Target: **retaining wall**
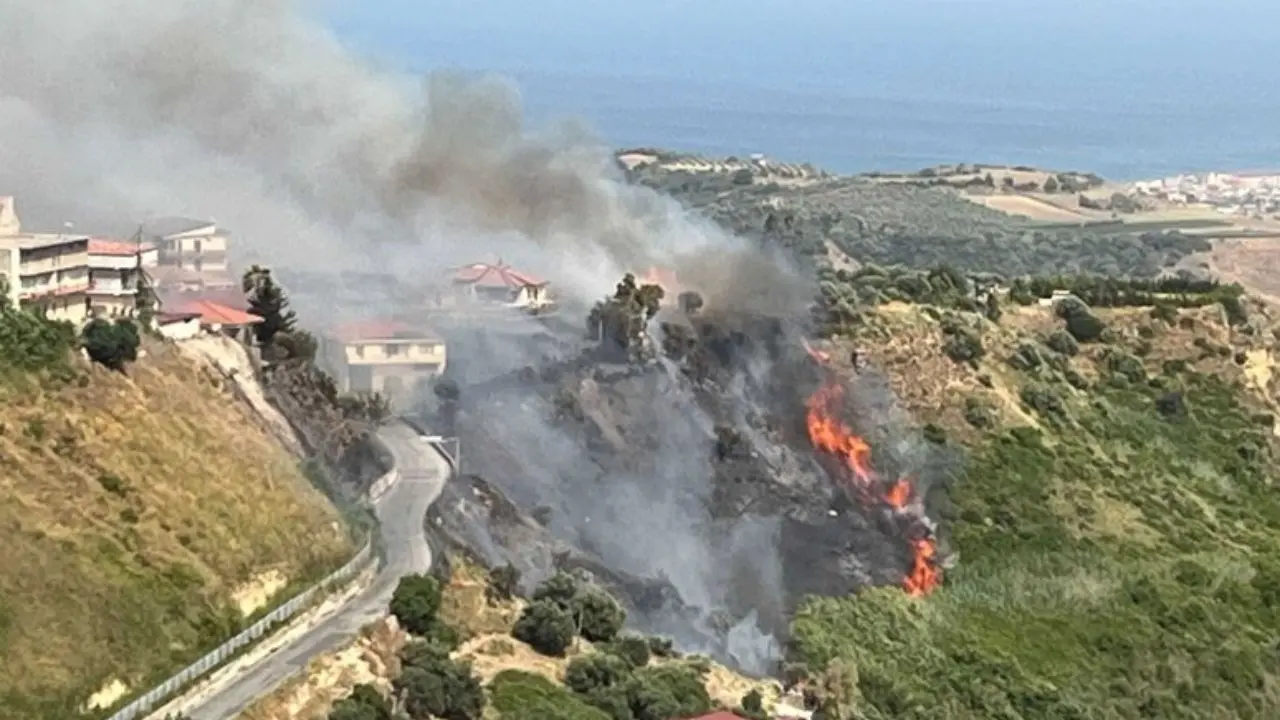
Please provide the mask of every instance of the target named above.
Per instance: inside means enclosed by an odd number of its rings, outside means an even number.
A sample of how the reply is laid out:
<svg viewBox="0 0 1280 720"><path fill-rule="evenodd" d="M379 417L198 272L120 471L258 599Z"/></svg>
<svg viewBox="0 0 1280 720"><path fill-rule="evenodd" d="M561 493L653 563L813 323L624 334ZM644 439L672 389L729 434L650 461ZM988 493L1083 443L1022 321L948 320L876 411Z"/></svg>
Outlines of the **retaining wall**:
<svg viewBox="0 0 1280 720"><path fill-rule="evenodd" d="M371 538L346 565L278 607L246 629L112 715L108 720L134 720L162 704L203 676L232 658L248 645L264 635L275 626L290 619L309 606L319 591L329 585L346 581L365 569L374 557ZM370 489L370 500L378 500L399 478L398 470L393 469L374 482Z"/></svg>

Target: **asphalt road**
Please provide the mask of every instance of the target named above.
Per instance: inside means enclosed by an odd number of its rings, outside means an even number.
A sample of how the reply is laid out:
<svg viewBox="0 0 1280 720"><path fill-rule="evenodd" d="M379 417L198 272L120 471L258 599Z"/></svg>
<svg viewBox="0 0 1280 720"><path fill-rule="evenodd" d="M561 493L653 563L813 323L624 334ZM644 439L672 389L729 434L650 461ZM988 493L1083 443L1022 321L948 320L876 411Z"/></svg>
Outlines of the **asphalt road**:
<svg viewBox="0 0 1280 720"><path fill-rule="evenodd" d="M369 587L337 612L286 646L266 657L259 663L242 671L229 681L197 698L185 711L192 720L225 720L233 717L305 667L312 657L338 649L354 639L362 627L383 615L399 578L407 574L427 571L431 565L431 552L424 536L424 517L429 506L438 497L449 474L449 467L432 446L421 439L415 431L400 423L383 429L379 434L394 456L400 479L376 504L375 512L380 521L386 549L387 563Z"/></svg>

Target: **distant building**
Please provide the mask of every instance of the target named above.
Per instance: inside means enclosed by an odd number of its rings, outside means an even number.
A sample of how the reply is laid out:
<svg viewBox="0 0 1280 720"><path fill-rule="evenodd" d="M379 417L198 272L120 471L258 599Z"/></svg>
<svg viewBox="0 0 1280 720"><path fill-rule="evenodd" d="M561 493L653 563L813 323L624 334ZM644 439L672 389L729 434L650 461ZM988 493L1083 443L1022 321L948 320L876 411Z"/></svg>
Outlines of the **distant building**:
<svg viewBox="0 0 1280 720"><path fill-rule="evenodd" d="M96 238L89 238L88 250L90 313L99 317L128 317L134 314L136 307L136 299L142 275L157 265L157 252L155 247L144 243Z"/></svg>
<svg viewBox="0 0 1280 720"><path fill-rule="evenodd" d="M162 301L159 314L161 328L184 322L189 329L192 318L198 318L199 329L204 332L222 334L248 346L255 345L252 327L263 322L263 318L227 304L204 298L179 298ZM179 331L171 327L170 333Z"/></svg>
<svg viewBox="0 0 1280 720"><path fill-rule="evenodd" d="M499 260L496 264L475 263L455 269L451 278L453 296L452 300L488 306L533 310L552 304L547 291L550 283L517 270Z"/></svg>
<svg viewBox="0 0 1280 720"><path fill-rule="evenodd" d="M445 371L447 358L445 341L428 330L393 321L368 321L340 326L322 338L322 352L327 364L332 368L344 391L382 392L393 404L407 401L414 388L422 382L431 380Z"/></svg>
<svg viewBox="0 0 1280 720"><path fill-rule="evenodd" d="M50 233L24 233L12 196L0 197L0 275L3 279L9 301L14 305L39 311L54 319L80 323L90 316L89 238L83 235Z"/></svg>
<svg viewBox="0 0 1280 720"><path fill-rule="evenodd" d="M227 254L229 233L212 221L175 217L168 217L144 223L141 231L144 239L158 249L157 267L153 274L157 287L187 291L234 287L236 283L229 273Z"/></svg>

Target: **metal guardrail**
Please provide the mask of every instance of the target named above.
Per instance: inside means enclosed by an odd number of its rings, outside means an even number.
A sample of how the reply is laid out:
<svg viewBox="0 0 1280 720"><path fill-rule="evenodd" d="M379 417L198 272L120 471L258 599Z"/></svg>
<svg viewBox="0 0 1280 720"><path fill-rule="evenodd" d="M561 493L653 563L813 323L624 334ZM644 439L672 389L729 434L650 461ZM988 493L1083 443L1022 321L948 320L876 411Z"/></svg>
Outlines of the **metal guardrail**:
<svg viewBox="0 0 1280 720"><path fill-rule="evenodd" d="M229 640L110 716L109 720L133 720L155 708L192 683L232 658L247 645L260 638L279 623L289 620L310 604L320 590L326 586L345 581L364 569L374 557L372 539L369 539L347 564L280 606ZM373 484L379 489L376 498L398 479L398 471L393 469Z"/></svg>

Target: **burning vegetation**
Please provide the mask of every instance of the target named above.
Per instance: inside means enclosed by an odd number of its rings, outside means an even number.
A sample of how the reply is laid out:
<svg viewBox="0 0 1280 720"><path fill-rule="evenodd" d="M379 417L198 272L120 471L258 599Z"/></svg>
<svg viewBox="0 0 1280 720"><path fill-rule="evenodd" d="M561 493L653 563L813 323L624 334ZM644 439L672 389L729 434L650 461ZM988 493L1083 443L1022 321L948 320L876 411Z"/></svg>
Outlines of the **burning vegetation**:
<svg viewBox="0 0 1280 720"><path fill-rule="evenodd" d="M806 402L806 428L813 447L838 461L836 474L843 486L856 501L865 506L884 505L896 517L905 521L907 538L912 556L911 566L903 582L903 589L913 596L923 596L937 587L942 581L941 571L937 564L937 544L933 525L924 514L923 503L918 501L912 479L909 475L903 475L890 482L881 477L873 467L871 446L842 420L846 391L838 376L829 370L830 358L828 354L814 349L806 343L805 350L825 370L822 384Z"/></svg>

